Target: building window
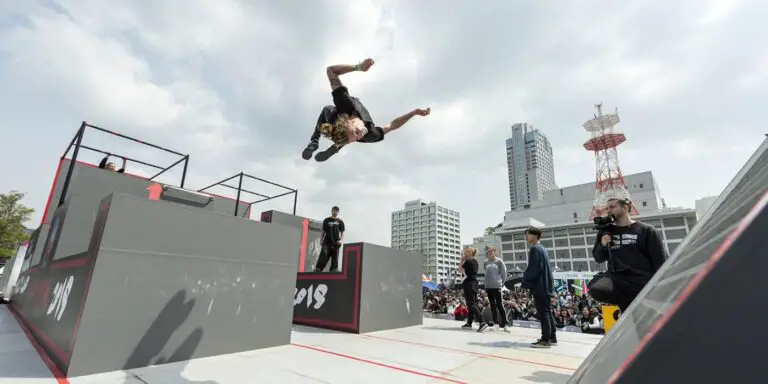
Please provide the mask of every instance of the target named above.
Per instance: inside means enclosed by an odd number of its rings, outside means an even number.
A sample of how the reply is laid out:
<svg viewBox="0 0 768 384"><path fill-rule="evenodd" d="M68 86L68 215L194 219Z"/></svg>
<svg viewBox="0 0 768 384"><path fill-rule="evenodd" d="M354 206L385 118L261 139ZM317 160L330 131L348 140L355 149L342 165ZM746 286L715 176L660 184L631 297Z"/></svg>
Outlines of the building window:
<svg viewBox="0 0 768 384"><path fill-rule="evenodd" d="M642 201L642 205L643 207L647 207L647 202L646 201Z"/></svg>

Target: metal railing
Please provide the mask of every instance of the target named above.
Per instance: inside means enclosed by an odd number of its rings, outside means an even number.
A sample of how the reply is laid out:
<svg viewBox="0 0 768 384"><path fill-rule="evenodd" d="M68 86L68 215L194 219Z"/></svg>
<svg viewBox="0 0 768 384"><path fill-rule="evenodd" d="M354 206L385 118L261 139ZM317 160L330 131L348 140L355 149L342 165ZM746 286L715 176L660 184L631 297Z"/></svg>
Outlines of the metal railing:
<svg viewBox="0 0 768 384"><path fill-rule="evenodd" d="M61 206L65 201L75 164L79 155L80 149L88 150L107 155L111 155L122 158L133 163L144 165L160 171L148 179L150 180L154 179L170 169L183 162L183 169L179 188L184 187L190 155L181 153L109 130L89 124L84 121L80 127L64 153L60 159L65 160L70 151L74 148L63 186L58 205ZM164 167L134 159L111 152L108 152L82 144L86 128L90 128L156 149L182 157L169 166Z"/></svg>
<svg viewBox="0 0 768 384"><path fill-rule="evenodd" d="M245 211L249 211L252 205L285 196L293 194L294 199L293 204L293 210L292 214L295 215L296 211L298 191L295 189L284 186L267 180L241 172L226 179L222 180L204 188L199 189L198 192L204 192L209 189L218 186L222 186L237 191L234 216L238 216L238 212L241 200L241 195L243 192L262 197L262 199L250 202L247 202L249 208ZM285 190L286 192L272 196L266 195L248 190L242 188L244 178L252 179L257 181L275 186ZM230 185L225 183L232 181L235 177L239 181L237 186Z"/></svg>

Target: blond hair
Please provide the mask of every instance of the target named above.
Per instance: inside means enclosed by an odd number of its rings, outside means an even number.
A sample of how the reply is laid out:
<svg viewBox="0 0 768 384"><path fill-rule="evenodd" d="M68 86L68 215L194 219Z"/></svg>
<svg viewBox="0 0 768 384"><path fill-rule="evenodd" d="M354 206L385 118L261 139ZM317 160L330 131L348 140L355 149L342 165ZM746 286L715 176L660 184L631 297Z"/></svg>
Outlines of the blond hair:
<svg viewBox="0 0 768 384"><path fill-rule="evenodd" d="M476 248L472 247L466 247L464 251L469 250L469 257L474 258L476 257L478 251Z"/></svg>
<svg viewBox="0 0 768 384"><path fill-rule="evenodd" d="M336 144L344 144L348 142L347 127L352 120L352 116L345 114L339 114L337 120L333 124L327 123L322 123L320 126L320 134L331 140Z"/></svg>

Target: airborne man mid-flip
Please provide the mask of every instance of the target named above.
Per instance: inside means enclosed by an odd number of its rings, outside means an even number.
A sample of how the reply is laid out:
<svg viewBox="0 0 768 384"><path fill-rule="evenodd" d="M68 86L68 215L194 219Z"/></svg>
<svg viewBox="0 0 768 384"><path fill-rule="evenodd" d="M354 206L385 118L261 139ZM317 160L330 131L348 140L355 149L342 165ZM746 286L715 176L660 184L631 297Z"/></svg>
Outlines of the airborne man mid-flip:
<svg viewBox="0 0 768 384"><path fill-rule="evenodd" d="M332 89L333 105L325 106L319 117L309 144L303 151L302 156L307 161L319 147L319 141L321 134L335 143L325 150L314 155L317 161L325 161L336 153L344 146L354 142L373 143L382 141L386 134L401 127L416 115L425 116L430 115L430 108L422 109L415 109L393 120L388 124L382 127L376 125L367 109L358 98L350 95L347 87L342 84L339 76L350 72L359 71L367 72L374 64L373 59L369 58L357 65L336 65L328 67L326 71Z"/></svg>

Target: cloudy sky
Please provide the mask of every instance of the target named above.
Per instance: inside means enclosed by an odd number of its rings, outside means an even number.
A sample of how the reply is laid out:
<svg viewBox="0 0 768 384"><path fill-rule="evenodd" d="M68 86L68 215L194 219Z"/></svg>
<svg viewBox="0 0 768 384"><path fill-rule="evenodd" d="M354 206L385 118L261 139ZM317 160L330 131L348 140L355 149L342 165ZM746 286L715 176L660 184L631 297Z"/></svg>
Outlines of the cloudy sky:
<svg viewBox="0 0 768 384"><path fill-rule="evenodd" d="M554 145L557 183L562 187L594 179L593 157L581 147L588 136L580 125L594 113L593 104L603 101L607 109L619 108L628 142L619 151L625 173L652 170L669 205L692 207L695 199L719 193L763 139L768 90L768 50L761 41L768 4L757 0L511 1L499 2L375 0L253 1L6 0L0 3L0 191L19 190L27 193L26 203L38 210L31 227L39 221L58 159L83 120L191 155L189 186L199 188L241 171L299 189L298 214L322 219L332 205L340 205L348 230L347 240L389 244L389 216L409 199L422 198L461 211L463 243L502 220L508 200L504 141L513 123L527 121L543 131ZM431 106L432 116L416 119L381 143L352 145L325 164L300 159L320 109L331 101L324 68L331 64L356 62L370 56L378 63L369 72L348 74L341 80L364 101L379 124L413 108ZM85 144L153 163L170 165L174 158L89 131ZM286 198L254 206L254 211L291 209L293 200ZM276 190L248 181L244 187L273 194ZM129 170L150 175L153 169L130 166ZM178 172L160 180L178 183ZM98 162L99 155L83 154L85 160Z"/></svg>

